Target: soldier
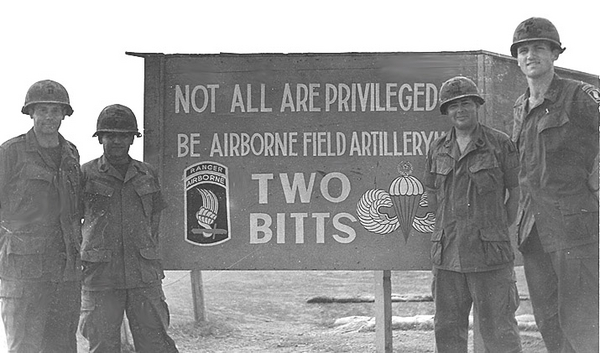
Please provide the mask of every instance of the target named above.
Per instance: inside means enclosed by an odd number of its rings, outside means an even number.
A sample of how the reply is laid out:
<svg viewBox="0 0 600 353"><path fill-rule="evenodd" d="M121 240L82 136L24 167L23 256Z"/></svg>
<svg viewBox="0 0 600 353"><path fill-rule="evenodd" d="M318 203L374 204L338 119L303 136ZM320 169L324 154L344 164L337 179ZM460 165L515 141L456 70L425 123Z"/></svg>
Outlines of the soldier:
<svg viewBox="0 0 600 353"><path fill-rule="evenodd" d="M521 192L519 206L519 250L523 253L524 268L536 322L549 352L598 352L598 159L598 132L600 91L591 85L557 76L554 71L554 62L563 51L558 32L551 22L543 18L530 18L519 24L515 31L510 50L527 80L528 88L515 102L513 137L519 151L521 169L518 176Z"/></svg>
<svg viewBox="0 0 600 353"><path fill-rule="evenodd" d="M98 118L96 135L104 151L102 156L82 166L83 201L84 207L82 257L84 268L83 277L81 333L89 342L89 352L121 352L120 329L124 313L127 314L135 346L137 352L178 352L174 342L167 333L169 314L161 283L164 276L159 253L159 227L160 213L166 206L162 196L156 171L149 164L132 159L128 153L135 136L141 137L134 114L127 106L117 104L104 107Z"/></svg>
<svg viewBox="0 0 600 353"><path fill-rule="evenodd" d="M77 352L76 332L80 308L81 263L79 253L81 243L79 202L81 173L77 148L63 137L58 131L65 116L70 116L73 112L67 91L61 84L50 80L44 80L35 83L28 89L21 112L30 116L33 121L33 128L26 133L9 140L0 147L0 295L2 304L1 313L6 333L8 352Z"/></svg>
<svg viewBox="0 0 600 353"><path fill-rule="evenodd" d="M434 278L432 286L435 306L434 328L437 352L467 352L469 315L472 305L478 316L481 334L486 352L521 352L521 343L515 314L519 301L513 265L514 255L510 240L508 228L516 213L516 195L518 162L516 149L508 135L478 123L478 107L485 103L474 82L466 77L458 76L444 82L440 91L440 110L443 115L447 115L453 126L445 135L433 141L428 152L424 180L428 198L436 213L436 222L432 237L432 255Z"/></svg>

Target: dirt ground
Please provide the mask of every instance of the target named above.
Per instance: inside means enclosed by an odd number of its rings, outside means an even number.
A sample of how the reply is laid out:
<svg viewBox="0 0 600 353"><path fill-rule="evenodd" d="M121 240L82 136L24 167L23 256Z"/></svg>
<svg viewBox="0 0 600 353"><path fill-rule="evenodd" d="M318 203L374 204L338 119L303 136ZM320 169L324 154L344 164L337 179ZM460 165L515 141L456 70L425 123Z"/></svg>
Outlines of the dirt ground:
<svg viewBox="0 0 600 353"><path fill-rule="evenodd" d="M349 352L364 353L376 351L375 332L340 332L332 325L336 319L351 316L374 316L374 303L346 303L308 304L307 300L318 296L335 297L374 296L374 279L372 271L205 271L203 275L207 322L194 324L189 274L185 272L169 272L163 284L172 315L172 334L181 352ZM431 272L427 271L393 271L392 276L392 293L406 295L430 295ZM432 330L393 330L393 352L434 352L433 334ZM432 302L393 302L392 316L408 316L434 314ZM522 332L522 339L525 352L546 352L538 332ZM521 268L517 268L519 289L522 296L528 294ZM523 300L517 315L531 313L530 302Z"/></svg>
<svg viewBox="0 0 600 353"><path fill-rule="evenodd" d="M317 297L372 297L374 293L374 279L372 271L202 271L207 321L198 323L194 321L189 271L169 271L164 281L164 289L171 314L170 332L181 353L201 352L205 353L220 352L344 352L363 353L376 352L375 331L341 331L334 326L335 319L352 316L374 316L374 303L344 303L310 304L306 300ZM431 275L429 271L392 271L392 294L429 296L430 292ZM430 329L393 330L393 352L434 352L433 333ZM393 302L392 316L433 315L433 302ZM539 333L535 331L521 331L524 352L545 352ZM519 290L522 296L528 296L521 268L517 268ZM529 302L524 299L516 315L532 313ZM80 342L80 351L85 352L85 342Z"/></svg>

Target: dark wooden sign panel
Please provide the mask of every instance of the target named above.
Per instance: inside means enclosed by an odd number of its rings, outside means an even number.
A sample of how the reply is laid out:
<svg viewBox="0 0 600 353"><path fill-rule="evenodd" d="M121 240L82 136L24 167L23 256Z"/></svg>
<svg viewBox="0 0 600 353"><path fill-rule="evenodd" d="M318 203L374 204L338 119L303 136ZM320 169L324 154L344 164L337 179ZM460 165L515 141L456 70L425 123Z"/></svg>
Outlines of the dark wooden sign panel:
<svg viewBox="0 0 600 353"><path fill-rule="evenodd" d="M426 154L431 141L449 129L449 123L439 112L439 91L442 81L457 75L466 75L479 84L487 101L481 112L481 120L503 130L511 127L512 103L520 92L514 87L526 87L512 59L483 52L425 53L190 55L133 54L145 58L144 159L158 167L169 208L162 212L161 238L165 268L172 269L382 270L430 269L429 248L434 216L428 206L422 182Z"/></svg>

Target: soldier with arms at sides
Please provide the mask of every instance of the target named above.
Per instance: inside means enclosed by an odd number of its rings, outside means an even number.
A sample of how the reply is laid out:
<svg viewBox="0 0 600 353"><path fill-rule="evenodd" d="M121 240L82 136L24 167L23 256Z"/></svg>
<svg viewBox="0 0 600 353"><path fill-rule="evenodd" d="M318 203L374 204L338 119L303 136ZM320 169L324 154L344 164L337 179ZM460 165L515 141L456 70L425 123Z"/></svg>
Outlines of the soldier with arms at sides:
<svg viewBox="0 0 600 353"><path fill-rule="evenodd" d="M0 148L0 294L2 304L1 313L6 332L8 351L12 353L34 352L77 353L76 334L80 308L81 274L81 264L79 253L81 241L80 182L81 173L77 148L58 132L64 118L73 113L67 91L60 83L50 80L35 82L29 89L21 112L30 116L33 121L33 128L26 133L5 142Z"/></svg>
<svg viewBox="0 0 600 353"><path fill-rule="evenodd" d="M432 237L432 257L434 278L432 286L435 308L434 327L436 346L438 353L467 352L469 324L469 314L473 305L478 316L480 330L486 352L510 353L522 351L519 331L515 315L519 302L513 263L514 256L509 235L509 225L516 215L518 161L516 148L507 134L478 123L478 109L484 102L474 82L466 77L458 76L444 82L440 91L440 111L452 122L452 127L446 134L432 142L428 153L424 178L424 183L429 201L436 211L436 222Z"/></svg>
<svg viewBox="0 0 600 353"><path fill-rule="evenodd" d="M530 18L519 24L514 33L510 50L527 80L528 86L524 94L519 97L514 106L513 138L519 151L520 165L519 179L520 195L518 218L519 249L523 255L525 273L536 322L549 352L598 352L598 279L598 183L599 111L600 91L591 85L557 76L554 69L554 63L563 51L557 29L549 20L542 18Z"/></svg>

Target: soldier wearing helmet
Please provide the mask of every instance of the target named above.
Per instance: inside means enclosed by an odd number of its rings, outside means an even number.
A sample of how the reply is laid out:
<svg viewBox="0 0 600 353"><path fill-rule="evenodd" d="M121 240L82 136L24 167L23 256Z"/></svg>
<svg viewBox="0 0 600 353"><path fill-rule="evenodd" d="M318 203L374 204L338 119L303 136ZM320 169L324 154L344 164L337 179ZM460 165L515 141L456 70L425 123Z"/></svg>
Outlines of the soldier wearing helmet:
<svg viewBox="0 0 600 353"><path fill-rule="evenodd" d="M21 113L31 116L33 128L26 133L9 140L0 146L0 296L2 303L2 318L4 323L9 352L77 352L76 333L80 309L81 273L81 263L79 253L81 241L80 186L80 173L78 149L58 132L63 119L73 113L67 91L60 83L50 80L43 80L33 84L27 92Z"/></svg>
<svg viewBox="0 0 600 353"><path fill-rule="evenodd" d="M84 214L81 254L84 268L83 275L81 333L89 342L90 352L120 352L120 329L124 313L127 313L136 350L142 352L178 352L175 343L167 333L169 314L162 287L163 272L160 258L159 241L159 229L160 213L166 206L161 191L157 173L151 165L131 158L128 152L135 138L140 136L135 115L128 107L115 103L104 108L98 117L96 131L93 135L103 145L103 156L82 165L83 204Z"/></svg>
<svg viewBox="0 0 600 353"><path fill-rule="evenodd" d="M452 127L446 134L432 142L428 153L424 177L424 184L429 202L436 211L436 222L433 234L431 255L434 269L433 292L435 307L434 328L437 352L467 352L468 323L471 306L479 317L480 330L486 352L521 352L522 348L515 313L519 303L514 273L514 257L508 229L516 213L518 160L515 146L506 134L478 123L478 108L485 102L474 82L466 77L458 76L444 82L440 91L440 112L450 120Z"/></svg>
<svg viewBox="0 0 600 353"><path fill-rule="evenodd" d="M549 352L598 352L598 169L599 109L600 93L597 88L585 83L563 78L554 73L554 63L564 51L556 27L547 19L534 17L521 22L516 28L510 50L527 80L528 86L524 94L519 97L514 106L514 124L512 137L518 148L520 163L519 182L521 192L517 219L519 248L523 255L525 273L536 322Z"/></svg>

